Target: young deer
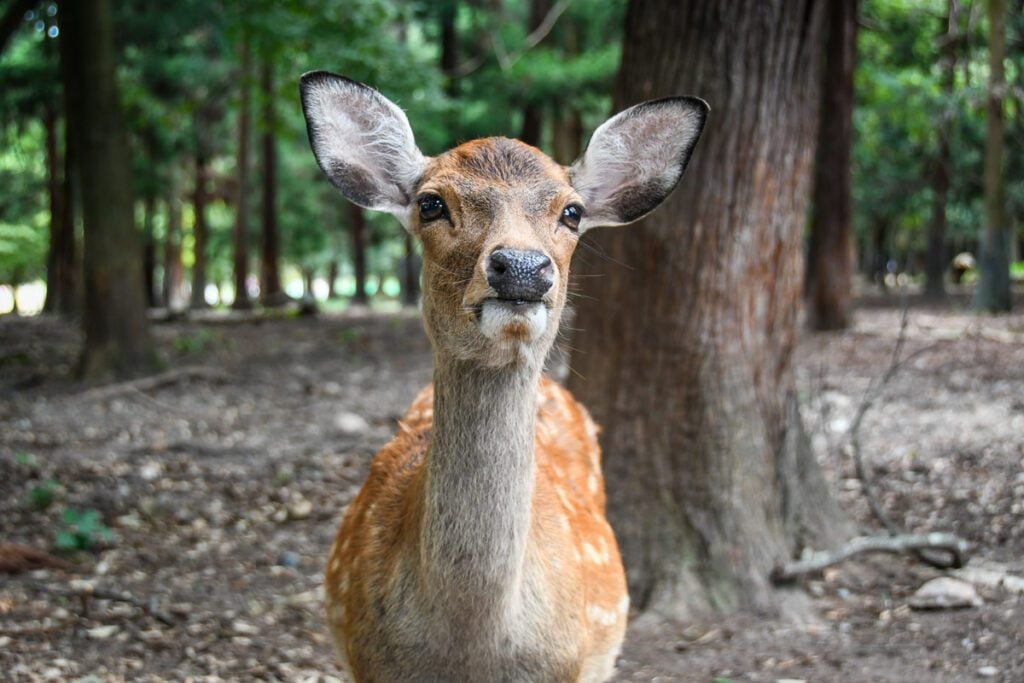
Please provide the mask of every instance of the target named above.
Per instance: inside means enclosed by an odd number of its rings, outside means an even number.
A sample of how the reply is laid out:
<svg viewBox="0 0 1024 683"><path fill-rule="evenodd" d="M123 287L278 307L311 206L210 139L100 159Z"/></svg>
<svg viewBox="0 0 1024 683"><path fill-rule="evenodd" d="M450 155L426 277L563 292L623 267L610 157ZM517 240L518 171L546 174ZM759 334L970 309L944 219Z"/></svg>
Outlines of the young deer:
<svg viewBox="0 0 1024 683"><path fill-rule="evenodd" d="M435 360L434 382L420 393L399 425L398 435L376 455L367 481L347 511L331 551L326 577L327 621L357 681L602 681L610 677L625 631L629 595L615 539L604 515L605 501L596 424L568 392L540 374L565 305L570 258L582 233L592 227L628 224L655 209L677 185L704 124L708 106L697 98L677 97L643 103L618 114L597 129L584 156L570 167L562 167L534 147L504 137L470 141L432 159L421 155L403 111L370 87L327 72L303 75L300 90L311 144L319 165L342 194L362 207L393 213L423 244L423 313Z"/></svg>

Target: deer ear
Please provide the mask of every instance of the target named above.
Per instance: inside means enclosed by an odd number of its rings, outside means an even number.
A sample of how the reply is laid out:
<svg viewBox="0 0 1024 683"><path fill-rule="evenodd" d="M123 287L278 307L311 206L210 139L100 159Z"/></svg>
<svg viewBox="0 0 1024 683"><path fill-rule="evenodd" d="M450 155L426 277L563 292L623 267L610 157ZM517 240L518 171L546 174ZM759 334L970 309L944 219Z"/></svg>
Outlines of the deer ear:
<svg viewBox="0 0 1024 683"><path fill-rule="evenodd" d="M347 78L323 71L305 73L300 79L300 93L311 146L319 165L335 187L349 200L365 208L393 213L408 227L410 211L415 186L422 174L426 160L417 147L406 115L399 107L372 88Z"/></svg>
<svg viewBox="0 0 1024 683"><path fill-rule="evenodd" d="M696 97L674 97L645 102L627 109L608 120L595 131L585 152L569 169L572 184L584 200L586 211L580 225L581 231L595 227L621 225L636 221L656 208L673 190L681 178L703 128L709 108L706 102Z"/></svg>

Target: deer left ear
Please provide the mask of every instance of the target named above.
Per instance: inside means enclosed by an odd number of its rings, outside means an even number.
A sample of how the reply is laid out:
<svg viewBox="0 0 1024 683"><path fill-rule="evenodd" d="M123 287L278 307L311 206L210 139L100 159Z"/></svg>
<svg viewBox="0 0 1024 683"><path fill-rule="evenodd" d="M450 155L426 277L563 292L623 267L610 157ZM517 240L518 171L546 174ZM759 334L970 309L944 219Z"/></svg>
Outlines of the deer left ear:
<svg viewBox="0 0 1024 683"><path fill-rule="evenodd" d="M584 199L586 211L580 225L581 231L600 226L624 225L638 220L655 209L671 193L681 178L704 126L709 107L703 100L693 97L674 97L645 102L627 109L608 120L595 131L585 152L569 169L572 184Z"/></svg>

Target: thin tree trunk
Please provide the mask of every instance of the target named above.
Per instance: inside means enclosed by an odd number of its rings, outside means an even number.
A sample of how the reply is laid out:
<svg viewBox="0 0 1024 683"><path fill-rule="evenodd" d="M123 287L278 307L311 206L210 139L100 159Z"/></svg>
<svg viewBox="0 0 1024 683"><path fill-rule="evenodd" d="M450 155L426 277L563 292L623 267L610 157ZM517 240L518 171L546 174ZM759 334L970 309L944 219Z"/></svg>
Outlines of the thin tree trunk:
<svg viewBox="0 0 1024 683"><path fill-rule="evenodd" d="M832 0L828 5L828 34L817 157L815 170L812 224L806 271L806 289L808 297L807 322L811 330L836 330L848 328L851 321L853 290L852 182L851 177L855 64L858 9L858 0Z"/></svg>
<svg viewBox="0 0 1024 683"><path fill-rule="evenodd" d="M53 194L54 189L51 185L51 238L48 256L48 275L46 309L64 317L70 317L78 313L81 307L78 285L80 279L77 255L75 228L75 155L71 121L64 115L64 144L63 167L55 205ZM61 78L65 82L70 78L66 50L61 48L59 57ZM68 111L67 93L63 94L64 112Z"/></svg>
<svg viewBox="0 0 1024 683"><path fill-rule="evenodd" d="M1009 237L1006 218L1004 165L1003 160L1004 142L1003 137L1004 117L1003 106L1006 88L1004 68L1006 21L1006 0L988 0L989 35L989 82L985 158L985 225L979 261L979 280L973 303L975 309L992 313L1007 312L1011 309L1011 296L1009 272Z"/></svg>
<svg viewBox="0 0 1024 683"><path fill-rule="evenodd" d="M142 228L143 248L142 253L143 277L147 308L157 308L161 303L161 297L158 293L156 285L156 245L154 232L155 206L156 202L154 196L147 196L143 202L143 224Z"/></svg>
<svg viewBox="0 0 1024 683"><path fill-rule="evenodd" d="M349 207L350 215L349 226L351 241L355 283L355 290L351 303L363 305L368 304L368 298L366 292L366 227L364 210L360 207L350 203Z"/></svg>
<svg viewBox="0 0 1024 683"><path fill-rule="evenodd" d="M544 111L543 102L536 98L528 98L523 111L523 120L520 139L528 144L536 146L541 146L543 128L543 115ZM531 0L527 29L528 33L536 29L543 21L551 7L551 0Z"/></svg>
<svg viewBox="0 0 1024 683"><path fill-rule="evenodd" d="M61 5L61 47L68 64L64 85L68 95L67 119L75 121L73 127L85 230L84 253L84 304L83 327L85 339L80 366L82 376L89 379L131 375L152 370L158 364L146 316L138 240L132 214L130 154L115 75L111 0L81 0Z"/></svg>
<svg viewBox="0 0 1024 683"><path fill-rule="evenodd" d="M175 311L182 306L181 295L183 272L181 253L181 234L182 208L176 185L172 183L166 202L167 208L167 228L164 243L164 251L163 260L164 266L163 293L164 303L169 311Z"/></svg>
<svg viewBox="0 0 1024 683"><path fill-rule="evenodd" d="M950 175L952 165L950 139L955 108L952 100L955 86L958 27L958 0L947 0L947 14L946 27L941 37L941 44L944 102L937 124L938 146L932 180L933 199L932 220L930 225L925 273L926 278L925 298L934 303L940 303L946 300L944 280L948 262L946 243L947 209L948 196L951 182Z"/></svg>
<svg viewBox="0 0 1024 683"><path fill-rule="evenodd" d="M557 104L552 114L553 121L552 152L556 161L565 164L569 164L579 156L582 150L583 133L582 126L582 118L579 110L575 105L571 97L566 100ZM579 54L579 43L578 28L570 21L566 21L563 30L564 53L567 59L575 57Z"/></svg>
<svg viewBox="0 0 1024 683"><path fill-rule="evenodd" d="M261 273L261 301L264 306L277 306L286 302L279 275L279 243L277 222L276 193L276 146L275 131L276 119L274 103L273 76L273 64L267 57L262 64L261 85L263 100L262 161L263 168L262 187L262 208Z"/></svg>
<svg viewBox="0 0 1024 683"><path fill-rule="evenodd" d="M239 76L240 96L238 127L238 145L236 159L237 192L235 205L236 211L233 238L234 259L233 257L235 297L231 307L235 309L249 309L252 305L247 292L247 284L249 253L249 218L248 214L249 176L249 146L251 111L251 86L250 81L251 61L249 40L248 36L243 36L240 46L240 72Z"/></svg>
<svg viewBox="0 0 1024 683"><path fill-rule="evenodd" d="M191 285L190 308L195 309L200 309L208 307L205 297L205 292L207 284L206 269L207 236L206 213L207 194L206 185L206 159L202 141L198 139L195 160L195 171L193 198L193 211L194 215L193 234L193 264ZM201 126L201 116L197 116L197 126ZM202 137L202 133L197 132L197 137Z"/></svg>
<svg viewBox="0 0 1024 683"><path fill-rule="evenodd" d="M336 284L339 272L339 266L337 258L332 258L329 264L328 273L328 286L327 299L332 300L337 297Z"/></svg>
<svg viewBox="0 0 1024 683"><path fill-rule="evenodd" d="M801 241L814 158L825 2L818 0L732 0L632 0L627 11L623 58L614 99L617 109L642 100L684 93L700 94L712 105L708 125L680 187L662 208L636 226L596 231L586 236L592 247L579 250L580 291L569 386L601 425L609 514L623 553L635 606L677 616L739 608L774 611L789 600L768 581L772 565L792 557L804 544L816 547L841 541L848 530L812 455L799 415L792 360L801 294ZM596 250L607 258L588 258Z"/></svg>
<svg viewBox="0 0 1024 683"><path fill-rule="evenodd" d="M419 280L420 276L419 259L412 236L406 232L405 239L405 250L403 264L403 274L402 291L403 303L408 306L417 306L419 301Z"/></svg>
<svg viewBox="0 0 1024 683"><path fill-rule="evenodd" d="M66 284L61 282L62 259L67 258L60 252L68 247L62 242L63 217L64 209L62 205L63 195L63 184L61 176L61 162L59 150L58 120L57 111L49 105L44 112L44 119L47 178L50 220L49 225L49 246L47 258L47 283L46 296L43 310L48 313L64 313L61 309L61 300L67 294L62 290Z"/></svg>

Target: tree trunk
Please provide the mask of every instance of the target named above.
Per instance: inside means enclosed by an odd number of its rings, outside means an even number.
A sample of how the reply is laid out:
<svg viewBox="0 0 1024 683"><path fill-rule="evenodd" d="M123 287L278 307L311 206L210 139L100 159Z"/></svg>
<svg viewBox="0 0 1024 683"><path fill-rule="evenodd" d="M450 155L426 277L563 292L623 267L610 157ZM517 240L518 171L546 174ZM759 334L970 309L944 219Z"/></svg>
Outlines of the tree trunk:
<svg viewBox="0 0 1024 683"><path fill-rule="evenodd" d="M176 185L172 183L166 202L168 211L163 260L164 265L163 294L164 303L170 313L182 307L181 294L183 275L183 269L181 255L181 221L182 208Z"/></svg>
<svg viewBox="0 0 1024 683"><path fill-rule="evenodd" d="M235 204L236 214L233 235L234 257L233 261L235 297L231 307L237 310L249 309L252 305L247 290L249 235L248 199L249 169L249 146L251 111L250 56L249 36L243 36L240 47L240 72L239 76L240 98L238 121L238 144L236 160L237 195Z"/></svg>
<svg viewBox="0 0 1024 683"><path fill-rule="evenodd" d="M852 184L851 175L855 65L858 6L857 0L834 0L828 4L828 35L822 93L822 105L814 183L813 214L806 270L807 322L810 329L819 331L846 329L851 323L853 285Z"/></svg>
<svg viewBox="0 0 1024 683"><path fill-rule="evenodd" d="M979 280L973 303L976 310L996 313L1009 311L1011 307L1011 295L1009 271L1009 242L1005 206L1005 183L1003 163L1004 142L1003 137L1003 106L1006 88L1004 69L1006 21L1006 0L988 0L989 34L989 67L990 75L988 97L985 157L985 226L978 263L979 269Z"/></svg>
<svg viewBox="0 0 1024 683"><path fill-rule="evenodd" d="M44 312L66 316L73 314L77 308L75 298L75 249L73 216L70 204L72 197L67 190L70 186L70 178L62 175L62 162L59 150L58 119L57 111L52 107L47 107L44 116L46 136L46 157L50 218L49 245L47 260L47 285ZM63 173L67 174L67 151L65 151Z"/></svg>
<svg viewBox="0 0 1024 683"><path fill-rule="evenodd" d="M781 607L785 596L772 588L768 575L774 563L793 557L803 545L822 546L838 542L849 531L812 455L799 415L792 360L801 290L801 237L813 164L820 86L821 25L826 3L819 0L689 0L632 0L627 11L623 58L614 99L617 110L642 100L684 93L699 94L711 103L709 121L686 176L666 205L636 226L594 231L592 247L608 258L580 258L579 300L569 386L602 426L609 515L620 542L635 605L677 617L740 608L773 611Z"/></svg>
<svg viewBox="0 0 1024 683"><path fill-rule="evenodd" d="M67 118L74 121L72 132L75 139L85 232L84 249L84 306L83 325L85 340L80 367L81 376L90 379L126 376L152 370L158 364L146 316L138 238L133 221L130 151L115 76L111 0L81 0L62 5L61 47L68 64L64 85L68 98Z"/></svg>
<svg viewBox="0 0 1024 683"><path fill-rule="evenodd" d="M209 307L204 296L207 284L206 269L207 234L206 215L207 192L206 187L207 161L203 142L204 132L197 130L197 147L195 159L195 171L193 199L194 222L193 227L193 264L191 285L190 308L200 309ZM199 129L203 124L202 115L197 115L196 125Z"/></svg>
<svg viewBox="0 0 1024 683"><path fill-rule="evenodd" d="M357 205L349 203L350 216L349 227L352 245L352 253L355 282L355 290L351 303L363 305L368 304L368 298L366 292L366 227L364 210Z"/></svg>
<svg viewBox="0 0 1024 683"><path fill-rule="evenodd" d="M262 162L263 167L262 188L262 222L260 295L263 306L277 306L286 302L279 275L279 244L276 208L276 147L275 130L276 120L274 104L273 75L273 65L268 57L262 64L261 85L263 100Z"/></svg>
<svg viewBox="0 0 1024 683"><path fill-rule="evenodd" d="M329 264L328 273L328 283L327 299L332 300L337 297L336 284L339 272L339 265L336 258L332 258Z"/></svg>
<svg viewBox="0 0 1024 683"><path fill-rule="evenodd" d="M143 223L142 230L143 248L142 252L143 274L143 284L145 292L146 304L148 308L157 308L161 303L161 297L157 290L156 283L156 245L154 233L155 203L155 197L147 196L143 202Z"/></svg>
<svg viewBox="0 0 1024 683"><path fill-rule="evenodd" d="M523 120L521 132L519 138L528 144L539 147L541 145L543 129L543 102L529 96L523 111ZM543 21L551 7L551 0L531 0L527 29L527 33L534 31Z"/></svg>
<svg viewBox="0 0 1024 683"><path fill-rule="evenodd" d="M579 156L582 150L583 134L582 118L579 110L575 105L574 98L568 97L565 101L557 103L555 110L552 114L553 121L552 150L553 158L563 164L570 164ZM579 38L577 26L570 21L565 21L563 28L564 53L569 60L579 54Z"/></svg>
<svg viewBox="0 0 1024 683"><path fill-rule="evenodd" d="M947 204L951 181L950 174L952 165L950 139L955 106L952 100L955 84L958 31L958 0L947 0L947 14L946 27L941 37L941 66L943 73L943 90L944 102L937 124L938 145L932 179L933 198L932 219L928 236L928 245L925 268L926 283L924 295L927 300L933 303L943 303L946 299L944 280L948 262L946 244Z"/></svg>
<svg viewBox="0 0 1024 683"><path fill-rule="evenodd" d="M404 305L414 307L418 305L420 284L420 263L411 234L405 233L405 249L403 265L402 297Z"/></svg>

